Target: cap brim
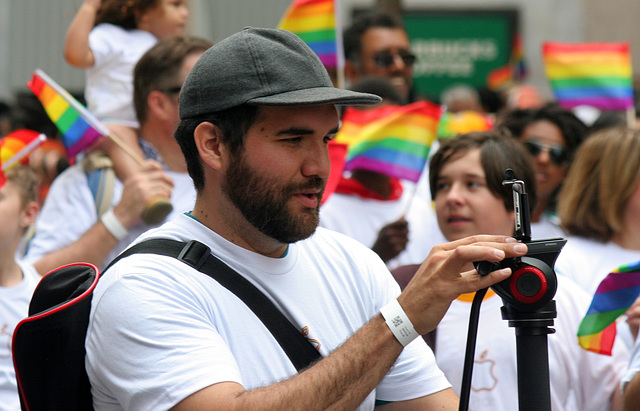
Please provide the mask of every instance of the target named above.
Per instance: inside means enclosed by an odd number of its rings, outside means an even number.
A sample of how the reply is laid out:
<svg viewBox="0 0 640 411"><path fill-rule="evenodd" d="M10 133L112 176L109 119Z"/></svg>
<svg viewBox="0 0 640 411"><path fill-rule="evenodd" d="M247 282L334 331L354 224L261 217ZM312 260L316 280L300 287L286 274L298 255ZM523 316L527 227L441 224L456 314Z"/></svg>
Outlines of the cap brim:
<svg viewBox="0 0 640 411"><path fill-rule="evenodd" d="M382 99L378 96L373 94L363 93L332 87L317 87L307 89L291 91L273 95L254 98L246 102L251 105L278 106L289 106L330 104L343 105L371 105L379 103Z"/></svg>

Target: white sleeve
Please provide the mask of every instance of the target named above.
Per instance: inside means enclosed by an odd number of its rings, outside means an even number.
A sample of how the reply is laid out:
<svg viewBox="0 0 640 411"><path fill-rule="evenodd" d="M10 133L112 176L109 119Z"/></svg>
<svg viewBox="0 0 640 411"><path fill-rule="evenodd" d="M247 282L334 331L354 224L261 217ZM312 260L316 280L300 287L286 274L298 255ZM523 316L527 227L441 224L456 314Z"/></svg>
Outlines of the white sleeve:
<svg viewBox="0 0 640 411"><path fill-rule="evenodd" d="M94 57L94 67L99 67L105 62L114 51L114 37L115 33L112 33L109 25L98 25L90 32L89 39L89 45Z"/></svg>
<svg viewBox="0 0 640 411"><path fill-rule="evenodd" d="M631 354L631 358L629 362L628 367L623 377L621 382L623 392L626 386L640 370L640 339L636 341L635 345Z"/></svg>
<svg viewBox="0 0 640 411"><path fill-rule="evenodd" d="M401 354L376 389L376 401L391 402L413 399L432 394L452 386L437 365L434 354L422 338L418 337L404 348ZM400 294L400 287L388 270L380 258L371 251L366 250L376 257L367 259L369 269L379 271L380 275L376 278L378 284L379 300L380 307Z"/></svg>
<svg viewBox="0 0 640 411"><path fill-rule="evenodd" d="M96 223L97 217L93 196L87 184L86 175L80 166L76 165L69 168L55 179L51 186L42 209L37 218L34 237L28 242L25 260L33 263L51 252L56 251L74 242Z"/></svg>
<svg viewBox="0 0 640 411"><path fill-rule="evenodd" d="M239 369L231 351L214 325L220 320L201 286L188 275L164 275L162 271L184 272L186 265L171 257L140 258L135 256L127 259L126 276L119 278L121 264L114 265L100 281L93 298L91 316L86 342L86 368L92 384L94 400L97 410L102 405L116 400L126 410L169 409L188 396L208 386L223 381L242 383Z"/></svg>

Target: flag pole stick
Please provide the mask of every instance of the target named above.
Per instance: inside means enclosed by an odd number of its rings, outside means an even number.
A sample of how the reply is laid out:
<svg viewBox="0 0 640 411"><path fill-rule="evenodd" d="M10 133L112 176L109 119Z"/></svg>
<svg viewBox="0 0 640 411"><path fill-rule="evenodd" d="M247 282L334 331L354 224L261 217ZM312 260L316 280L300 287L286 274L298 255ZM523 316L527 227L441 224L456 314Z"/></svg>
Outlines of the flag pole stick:
<svg viewBox="0 0 640 411"><path fill-rule="evenodd" d="M335 0L334 5L335 34L336 42L336 75L337 87L343 89L346 87L345 74L345 59L343 43L342 22L340 0Z"/></svg>
<svg viewBox="0 0 640 411"><path fill-rule="evenodd" d="M627 126L632 129L637 129L636 118L635 108L636 107L632 106L627 108L626 112Z"/></svg>
<svg viewBox="0 0 640 411"><path fill-rule="evenodd" d="M140 165L143 165L144 161L139 155L135 152L121 139L113 133L109 132L106 136L110 139L127 154L135 161Z"/></svg>
<svg viewBox="0 0 640 411"><path fill-rule="evenodd" d="M413 185L412 192L413 193L411 193L405 209L402 215L401 216L402 219L405 219L408 214L411 207L416 196L417 191L420 180L419 180Z"/></svg>

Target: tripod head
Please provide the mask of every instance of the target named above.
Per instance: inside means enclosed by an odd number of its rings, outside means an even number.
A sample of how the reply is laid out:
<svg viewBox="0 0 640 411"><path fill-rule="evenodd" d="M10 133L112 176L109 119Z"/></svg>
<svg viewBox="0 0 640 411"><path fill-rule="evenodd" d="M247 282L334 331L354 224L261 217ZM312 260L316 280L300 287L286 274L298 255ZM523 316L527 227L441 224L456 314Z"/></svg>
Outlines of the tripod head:
<svg viewBox="0 0 640 411"><path fill-rule="evenodd" d="M564 238L556 238L531 241L531 225L529 203L524 181L516 179L512 169L507 169L502 184L511 186L513 191L515 220L515 238L528 245L528 253L522 257L511 258L495 263L485 261L473 263L481 275L486 275L495 270L507 267L512 268L512 276L496 284L491 287L502 299L504 304L518 311L527 312L533 312L543 307L552 300L557 289L557 279L553 267L558 256L566 242Z"/></svg>

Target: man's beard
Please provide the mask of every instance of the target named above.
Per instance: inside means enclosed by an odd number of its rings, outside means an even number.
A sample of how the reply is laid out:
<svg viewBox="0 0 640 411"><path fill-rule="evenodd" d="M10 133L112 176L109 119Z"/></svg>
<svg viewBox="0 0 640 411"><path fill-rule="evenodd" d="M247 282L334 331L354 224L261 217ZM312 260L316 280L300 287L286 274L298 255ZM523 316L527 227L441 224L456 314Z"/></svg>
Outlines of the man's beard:
<svg viewBox="0 0 640 411"><path fill-rule="evenodd" d="M293 243L311 236L315 231L319 223L319 206L326 181L318 176L308 178L306 183L282 185L273 179L261 175L250 167L245 161L241 152L232 159L222 184L222 190L249 223L262 233L284 244ZM287 206L294 193L298 193L309 189L320 189L321 191L317 194L318 204L314 209L307 209L295 215Z"/></svg>

